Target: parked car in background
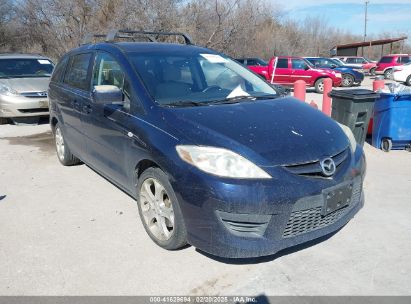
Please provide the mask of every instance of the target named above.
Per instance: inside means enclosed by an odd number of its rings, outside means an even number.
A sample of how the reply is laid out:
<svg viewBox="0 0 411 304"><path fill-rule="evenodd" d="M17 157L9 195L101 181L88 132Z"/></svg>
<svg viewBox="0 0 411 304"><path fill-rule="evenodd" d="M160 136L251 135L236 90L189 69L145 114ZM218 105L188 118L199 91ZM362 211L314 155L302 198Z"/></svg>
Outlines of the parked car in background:
<svg viewBox="0 0 411 304"><path fill-rule="evenodd" d="M51 115L50 121L59 161L64 165L74 165L82 161L137 200L141 220L146 231L153 241L163 248L171 250L180 248L188 243L208 253L226 257L254 257L272 254L282 249L312 240L339 230L357 213L364 203L362 187L366 166L364 153L348 127L340 125L320 111L292 97L280 97L268 83L237 62L225 55L206 48L196 46L185 36L186 45L150 42L117 42L113 36L126 34L132 40L144 34L140 31L111 31L103 43L86 44L64 55L55 69L49 89ZM298 71L311 69L304 59L286 58ZM320 75L329 75L320 69Z"/></svg>
<svg viewBox="0 0 411 304"><path fill-rule="evenodd" d="M347 64L351 65L355 65L363 68L364 72L373 75L375 74L376 62L370 60L366 58L357 56L342 56L344 57L339 56L338 58Z"/></svg>
<svg viewBox="0 0 411 304"><path fill-rule="evenodd" d="M268 80L268 62L263 60L259 58L239 58L241 59L236 59L236 60L244 65L246 65L248 68L264 78L264 79Z"/></svg>
<svg viewBox="0 0 411 304"><path fill-rule="evenodd" d="M317 93L322 93L324 88L323 82L325 78L330 78L333 82L333 86L337 87L341 85L342 79L342 74L331 69L323 69L315 68L310 62L303 58L299 57L279 56L271 59L267 68L267 75L270 82L272 78L274 83L281 84L287 86L292 86L296 80L304 80L309 87L314 87ZM274 71L274 79L272 76Z"/></svg>
<svg viewBox="0 0 411 304"><path fill-rule="evenodd" d="M399 66L393 67L393 78L395 81L404 83L409 86L411 86L411 61L401 66Z"/></svg>
<svg viewBox="0 0 411 304"><path fill-rule="evenodd" d="M7 123L8 119L16 120L24 118L46 116L49 114L49 108L47 94L47 90L50 78L54 67L52 61L48 58L43 56L30 54L13 54L0 54L0 124Z"/></svg>
<svg viewBox="0 0 411 304"><path fill-rule="evenodd" d="M319 57L304 57L317 68L333 69L335 71L339 71L342 75L342 79L341 86L346 87L350 87L354 85L360 85L364 78L363 68L359 67L351 67L347 65L342 65L337 61L329 58Z"/></svg>
<svg viewBox="0 0 411 304"><path fill-rule="evenodd" d="M376 67L375 74L380 75L384 75L385 80L386 79L392 79L393 77L393 67L403 65L411 61L411 55L407 54L390 54L392 55L387 55L382 57L378 62Z"/></svg>

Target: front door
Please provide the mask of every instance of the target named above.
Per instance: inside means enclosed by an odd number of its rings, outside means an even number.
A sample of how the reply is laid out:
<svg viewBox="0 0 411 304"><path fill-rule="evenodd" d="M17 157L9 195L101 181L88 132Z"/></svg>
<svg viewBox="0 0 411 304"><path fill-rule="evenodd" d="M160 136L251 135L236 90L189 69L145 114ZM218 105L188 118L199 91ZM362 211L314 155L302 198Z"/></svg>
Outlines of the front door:
<svg viewBox="0 0 411 304"><path fill-rule="evenodd" d="M128 161L126 152L130 145L130 138L129 127L133 118L129 113L130 105L130 97L127 88L129 87L125 75L124 70L110 54L103 52L98 52L96 55L94 68L92 76L92 91L94 86L105 85L115 85L123 91L123 104L116 103L104 105L98 104L91 100L83 107L84 115L84 131L86 135L87 157L86 162L96 169L106 175L120 185L128 185L130 180L127 167Z"/></svg>

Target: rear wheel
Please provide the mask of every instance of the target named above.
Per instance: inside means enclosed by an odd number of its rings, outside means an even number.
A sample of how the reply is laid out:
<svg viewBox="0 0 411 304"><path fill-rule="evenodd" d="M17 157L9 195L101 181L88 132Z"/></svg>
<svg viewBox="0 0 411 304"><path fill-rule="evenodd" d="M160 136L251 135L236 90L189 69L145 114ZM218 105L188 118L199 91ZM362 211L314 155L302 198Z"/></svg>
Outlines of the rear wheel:
<svg viewBox="0 0 411 304"><path fill-rule="evenodd" d="M347 74L343 74L342 79L342 83L340 84L344 87L351 87L353 85L354 81L354 77L351 75Z"/></svg>
<svg viewBox="0 0 411 304"><path fill-rule="evenodd" d="M60 127L59 123L57 123L54 129L54 137L57 155L60 162L62 164L65 166L69 166L79 164L80 160L73 155L70 150L64 138L63 132Z"/></svg>
<svg viewBox="0 0 411 304"><path fill-rule="evenodd" d="M152 240L161 247L168 250L173 250L178 249L187 244L187 234L181 210L175 194L170 183L167 175L159 168L148 168L140 177L137 187L138 191L137 200L141 220L146 231Z"/></svg>
<svg viewBox="0 0 411 304"><path fill-rule="evenodd" d="M408 86L411 86L411 75L409 75L406 80L405 84Z"/></svg>
<svg viewBox="0 0 411 304"><path fill-rule="evenodd" d="M318 93L323 93L324 91L324 78L322 78L318 79L315 83L315 91Z"/></svg>
<svg viewBox="0 0 411 304"><path fill-rule="evenodd" d="M393 77L393 73L392 69L387 69L384 73L384 78L386 79L390 79L390 81Z"/></svg>
<svg viewBox="0 0 411 304"><path fill-rule="evenodd" d="M392 148L392 143L391 139L387 138L383 138L381 144L381 149L385 152L389 152Z"/></svg>
<svg viewBox="0 0 411 304"><path fill-rule="evenodd" d="M371 68L369 74L370 72L370 75L374 76L377 74L375 72L376 68L374 67L375 68Z"/></svg>

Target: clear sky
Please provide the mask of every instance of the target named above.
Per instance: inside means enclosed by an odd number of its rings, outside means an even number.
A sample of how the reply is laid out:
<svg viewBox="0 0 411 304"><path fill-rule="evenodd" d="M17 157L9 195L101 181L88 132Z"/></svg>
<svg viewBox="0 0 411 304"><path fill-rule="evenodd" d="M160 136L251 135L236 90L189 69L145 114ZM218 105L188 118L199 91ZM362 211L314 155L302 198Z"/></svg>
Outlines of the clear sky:
<svg viewBox="0 0 411 304"><path fill-rule="evenodd" d="M288 16L295 19L302 18L309 15L318 16L327 20L330 25L346 30L355 34L363 35L364 29L364 11L365 5L363 0L271 0L275 5L279 5L288 12ZM411 41L411 0L370 0L368 7L368 20L367 33L376 35L387 32L397 37L400 33L406 33Z"/></svg>

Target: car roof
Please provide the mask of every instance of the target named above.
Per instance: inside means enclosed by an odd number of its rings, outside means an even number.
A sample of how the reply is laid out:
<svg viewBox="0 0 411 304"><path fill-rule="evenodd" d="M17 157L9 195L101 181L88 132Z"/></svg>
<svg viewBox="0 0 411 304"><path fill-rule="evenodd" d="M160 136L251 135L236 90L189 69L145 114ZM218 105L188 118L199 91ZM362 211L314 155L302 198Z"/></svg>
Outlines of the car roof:
<svg viewBox="0 0 411 304"><path fill-rule="evenodd" d="M31 54L13 53L1 53L0 55L0 59L45 59L49 60L50 59L42 55L36 54Z"/></svg>
<svg viewBox="0 0 411 304"><path fill-rule="evenodd" d="M119 49L124 53L145 52L150 52L163 51L168 53L179 52L196 53L200 52L211 53L217 53L214 51L206 48L193 45L180 44L176 43L150 42L102 42L104 43L88 44L83 45L78 48L71 50L68 54L98 49L106 50Z"/></svg>

